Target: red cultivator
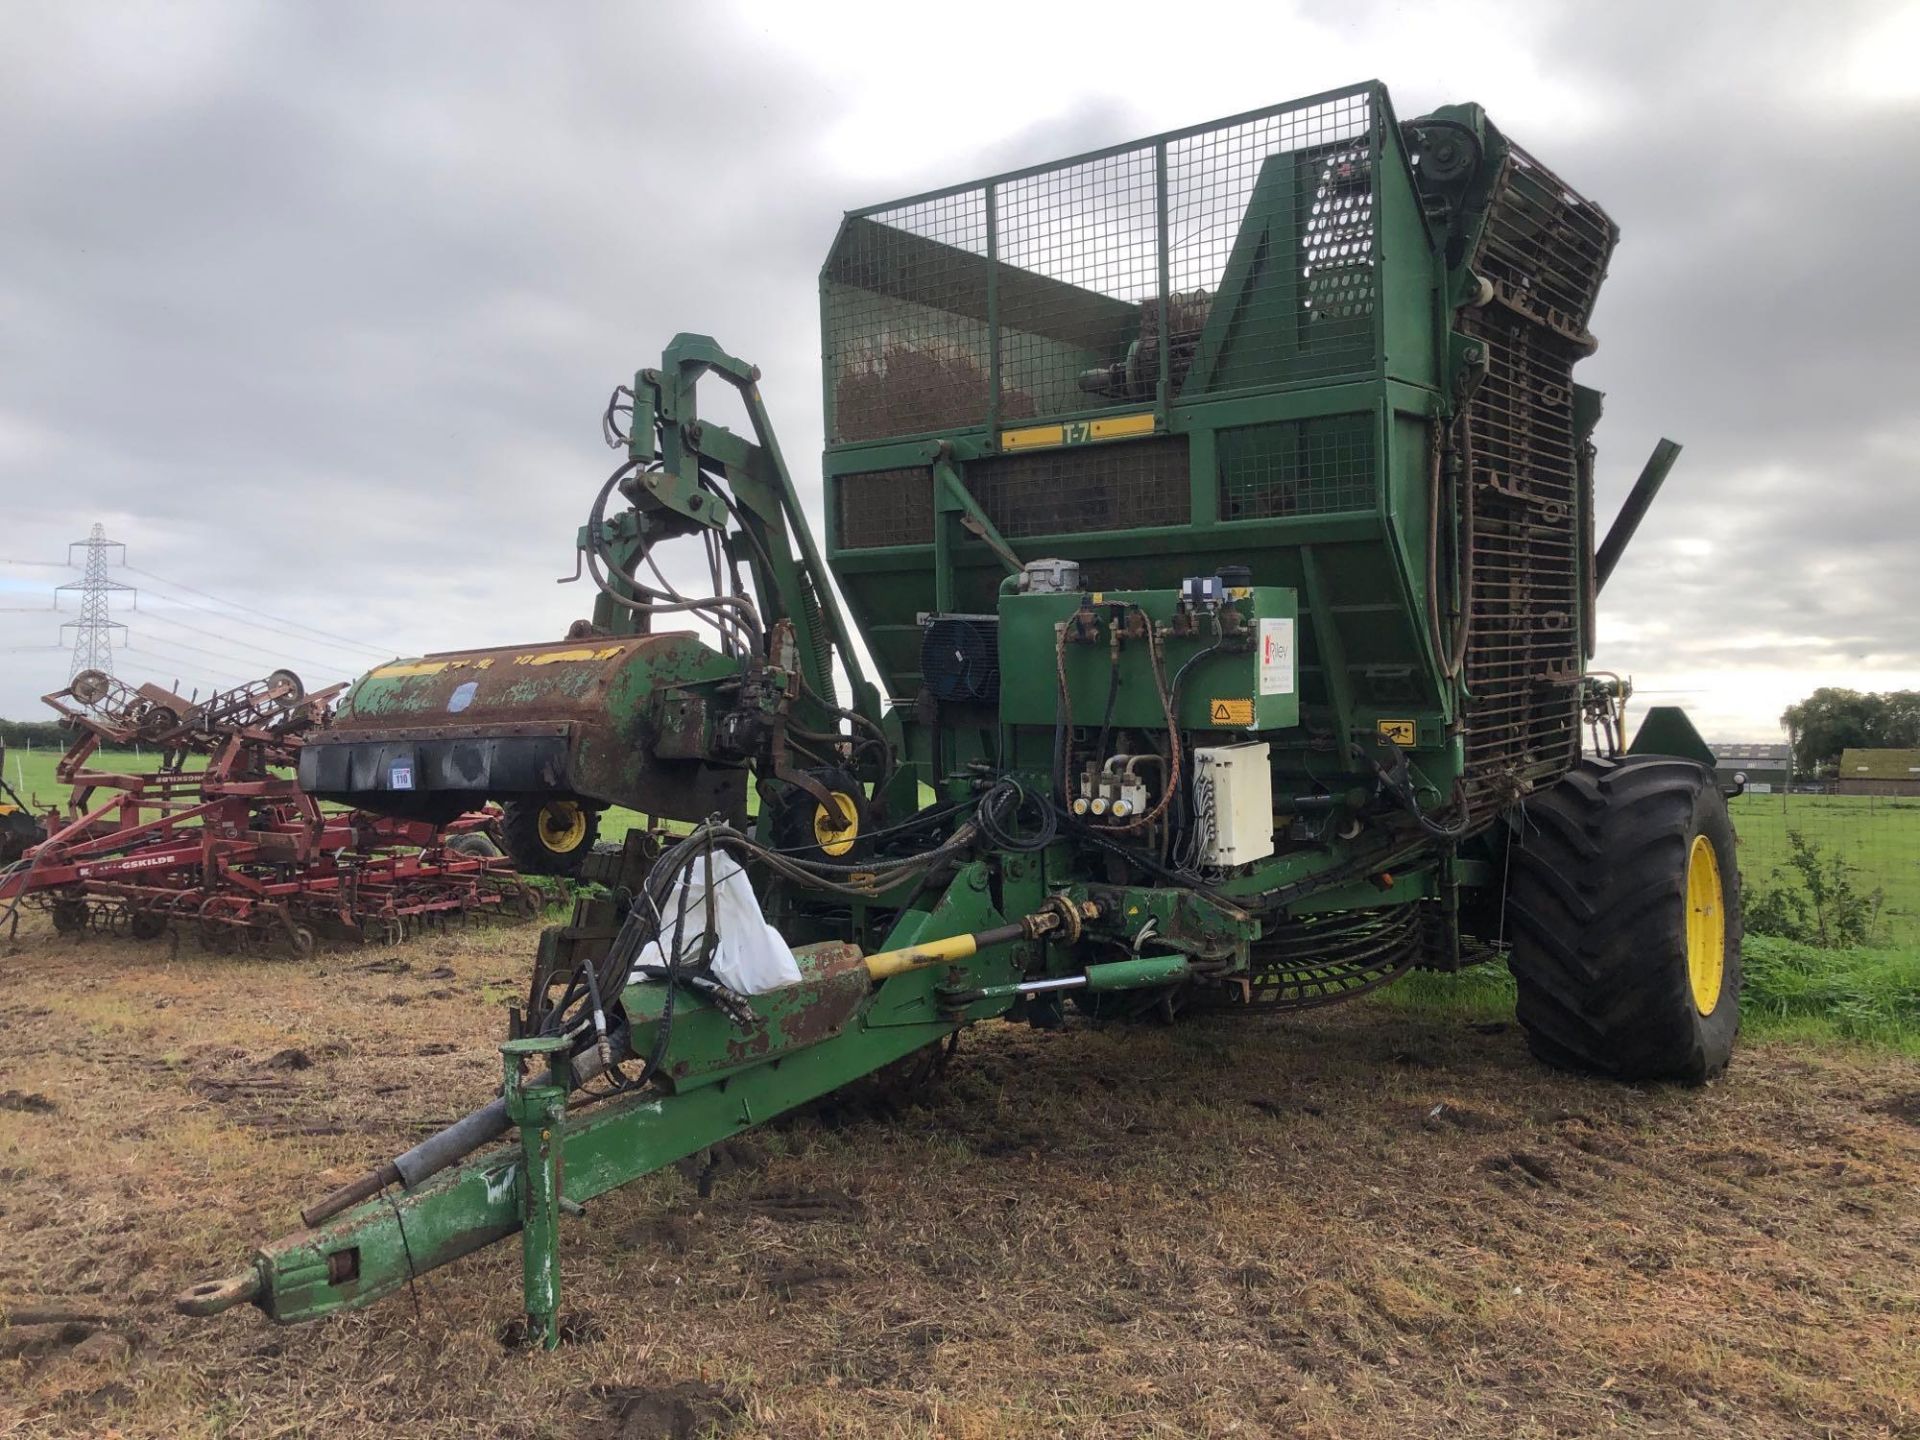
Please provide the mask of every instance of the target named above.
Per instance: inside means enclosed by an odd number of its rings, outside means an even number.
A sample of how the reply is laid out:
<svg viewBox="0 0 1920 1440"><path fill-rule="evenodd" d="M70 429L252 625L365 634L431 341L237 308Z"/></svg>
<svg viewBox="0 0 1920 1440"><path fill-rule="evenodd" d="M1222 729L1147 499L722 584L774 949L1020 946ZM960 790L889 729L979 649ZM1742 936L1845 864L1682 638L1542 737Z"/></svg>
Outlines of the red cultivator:
<svg viewBox="0 0 1920 1440"><path fill-rule="evenodd" d="M399 940L412 929L482 912L535 913L538 900L484 835L494 818L480 813L440 826L355 812L324 813L290 775L303 735L325 724L337 687L308 696L287 670L196 702L153 684L133 688L94 670L45 699L81 732L60 762L57 777L72 787L64 820L50 824L47 838L0 874L0 900L16 918L20 903L44 910L62 934L93 928L146 940L191 929L212 950L280 944L300 956L310 953L317 935L366 940ZM158 751L158 768L132 774L89 767L101 745L137 742Z"/></svg>

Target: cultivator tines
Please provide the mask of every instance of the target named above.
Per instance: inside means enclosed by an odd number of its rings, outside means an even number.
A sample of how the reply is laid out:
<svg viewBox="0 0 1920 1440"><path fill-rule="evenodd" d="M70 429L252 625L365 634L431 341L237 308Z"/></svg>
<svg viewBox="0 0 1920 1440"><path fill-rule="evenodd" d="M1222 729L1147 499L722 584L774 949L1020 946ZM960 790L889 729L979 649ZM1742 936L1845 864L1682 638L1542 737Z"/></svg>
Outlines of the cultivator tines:
<svg viewBox="0 0 1920 1440"><path fill-rule="evenodd" d="M335 688L309 695L287 670L198 700L152 685L131 686L92 670L46 700L81 731L56 771L72 787L65 821L0 877L0 903L17 899L48 915L55 931L147 938L190 936L211 951L280 950L304 957L319 937L395 941L420 928L483 913L534 914L538 900L503 859L447 848L453 835L495 825L492 814L464 817L447 826L359 812L325 814L289 775L305 733L326 723ZM153 744L162 755L155 770L123 774L89 767L101 744L137 740ZM185 759L195 753L207 759L203 769L187 769Z"/></svg>
<svg viewBox="0 0 1920 1440"><path fill-rule="evenodd" d="M108 896L41 891L26 896L28 906L47 915L56 932L71 935L91 933L106 936L123 936L134 935L138 938L154 938L165 929L162 921L157 929L154 922L143 917L118 900Z"/></svg>

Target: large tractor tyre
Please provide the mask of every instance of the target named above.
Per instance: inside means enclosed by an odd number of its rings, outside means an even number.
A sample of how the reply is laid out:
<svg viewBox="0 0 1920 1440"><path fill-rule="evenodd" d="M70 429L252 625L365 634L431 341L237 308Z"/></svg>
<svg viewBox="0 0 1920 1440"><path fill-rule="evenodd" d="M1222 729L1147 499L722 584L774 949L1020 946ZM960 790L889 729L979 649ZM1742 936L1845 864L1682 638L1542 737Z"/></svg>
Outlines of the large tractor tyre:
<svg viewBox="0 0 1920 1440"><path fill-rule="evenodd" d="M27 851L44 842L48 832L26 811L0 802L0 865L8 864L24 856Z"/></svg>
<svg viewBox="0 0 1920 1440"><path fill-rule="evenodd" d="M599 825L599 812L575 800L551 799L544 801L511 801L504 803L501 827L509 857L521 872L576 878L594 847Z"/></svg>
<svg viewBox="0 0 1920 1440"><path fill-rule="evenodd" d="M1690 760L1652 756L1584 760L1558 783L1527 801L1512 844L1507 908L1518 1018L1534 1055L1556 1068L1605 1074L1620 1079L1702 1083L1728 1065L1738 1027L1741 929L1740 882L1728 806L1711 773Z"/></svg>
<svg viewBox="0 0 1920 1440"><path fill-rule="evenodd" d="M841 824L835 829L824 802L796 786L789 787L778 798L772 824L773 847L799 859L851 865L867 857L872 849L870 811L866 790L852 774L835 767L806 772L826 789L838 810Z"/></svg>
<svg viewBox="0 0 1920 1440"><path fill-rule="evenodd" d="M502 851L484 831L475 830L462 832L446 840L445 849L450 853L470 858L493 859L501 858Z"/></svg>

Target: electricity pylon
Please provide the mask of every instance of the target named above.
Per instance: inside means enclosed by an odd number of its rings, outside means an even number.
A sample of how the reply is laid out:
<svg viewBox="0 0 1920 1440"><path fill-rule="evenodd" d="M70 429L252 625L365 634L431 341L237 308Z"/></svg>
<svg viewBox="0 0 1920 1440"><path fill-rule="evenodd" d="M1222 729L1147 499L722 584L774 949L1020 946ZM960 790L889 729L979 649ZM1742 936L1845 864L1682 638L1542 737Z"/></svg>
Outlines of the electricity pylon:
<svg viewBox="0 0 1920 1440"><path fill-rule="evenodd" d="M93 524L88 539L69 544L69 564L74 548L84 546L87 552L82 580L55 587L57 591L79 591L82 605L77 620L61 624L61 639L64 643L68 629L74 632L70 677L90 668L112 675L113 633L127 628L110 617L111 596L120 591L137 597L137 589L108 577L109 551L117 548L121 553L118 563L125 564L125 545L106 538L103 524Z"/></svg>

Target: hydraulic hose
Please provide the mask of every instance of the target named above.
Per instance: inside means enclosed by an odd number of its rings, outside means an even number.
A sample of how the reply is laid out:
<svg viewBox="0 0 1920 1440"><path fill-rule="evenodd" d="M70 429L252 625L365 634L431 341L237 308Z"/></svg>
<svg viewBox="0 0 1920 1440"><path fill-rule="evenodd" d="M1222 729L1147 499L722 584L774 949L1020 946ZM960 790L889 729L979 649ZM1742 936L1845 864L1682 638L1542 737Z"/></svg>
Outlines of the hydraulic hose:
<svg viewBox="0 0 1920 1440"><path fill-rule="evenodd" d="M695 612L711 615L724 633L727 624L717 616L722 607L734 609L752 637L756 652L764 647L764 639L757 610L743 595L721 595L703 599L676 598L672 592L655 589L630 571L620 568L603 549L602 534L608 500L619 483L642 464L630 458L615 469L601 486L590 510L587 528L588 544L585 554L588 572L598 590L617 604L635 613L656 614ZM621 593L609 581L607 572L631 589L640 600Z"/></svg>
<svg viewBox="0 0 1920 1440"><path fill-rule="evenodd" d="M1168 748L1166 779L1160 798L1148 811L1132 819L1098 828L1111 832L1128 833L1149 828L1161 819L1180 790L1183 758L1175 701L1170 692L1153 620L1142 611L1150 665L1167 728Z"/></svg>

